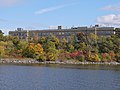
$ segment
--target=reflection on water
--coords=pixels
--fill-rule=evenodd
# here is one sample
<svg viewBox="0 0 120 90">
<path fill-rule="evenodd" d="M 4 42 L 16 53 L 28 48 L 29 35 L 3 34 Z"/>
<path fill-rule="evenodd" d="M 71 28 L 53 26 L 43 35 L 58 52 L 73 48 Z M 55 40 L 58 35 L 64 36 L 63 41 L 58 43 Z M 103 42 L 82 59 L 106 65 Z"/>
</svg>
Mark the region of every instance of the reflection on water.
<svg viewBox="0 0 120 90">
<path fill-rule="evenodd" d="M 120 90 L 120 66 L 98 65 L 54 65 L 50 64 L 48 65 L 0 65 L 0 90 Z"/>
</svg>

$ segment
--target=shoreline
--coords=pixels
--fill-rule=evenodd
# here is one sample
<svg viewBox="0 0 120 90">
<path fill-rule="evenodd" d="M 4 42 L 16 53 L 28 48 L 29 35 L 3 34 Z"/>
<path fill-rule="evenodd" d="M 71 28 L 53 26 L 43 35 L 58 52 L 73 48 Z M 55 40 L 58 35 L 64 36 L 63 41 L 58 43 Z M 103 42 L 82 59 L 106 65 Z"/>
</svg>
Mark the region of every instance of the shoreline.
<svg viewBox="0 0 120 90">
<path fill-rule="evenodd" d="M 78 65 L 82 65 L 80 64 L 85 65 L 120 65 L 120 63 L 116 62 L 80 62 L 66 61 L 62 62 L 58 61 L 50 61 L 40 62 L 36 60 L 32 59 L 31 60 L 29 59 L 1 59 L 0 62 L 0 64 L 63 64 L 67 65 L 65 64 Z"/>
</svg>

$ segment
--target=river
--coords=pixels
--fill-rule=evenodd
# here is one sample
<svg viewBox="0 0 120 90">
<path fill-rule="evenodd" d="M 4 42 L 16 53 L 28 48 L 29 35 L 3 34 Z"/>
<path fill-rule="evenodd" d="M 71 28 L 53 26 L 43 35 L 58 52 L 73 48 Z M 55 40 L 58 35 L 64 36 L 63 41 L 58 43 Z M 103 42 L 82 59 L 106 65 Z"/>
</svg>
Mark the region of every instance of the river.
<svg viewBox="0 0 120 90">
<path fill-rule="evenodd" d="M 0 67 L 0 90 L 120 90 L 120 66 L 118 65 L 5 65 L 1 64 Z"/>
</svg>

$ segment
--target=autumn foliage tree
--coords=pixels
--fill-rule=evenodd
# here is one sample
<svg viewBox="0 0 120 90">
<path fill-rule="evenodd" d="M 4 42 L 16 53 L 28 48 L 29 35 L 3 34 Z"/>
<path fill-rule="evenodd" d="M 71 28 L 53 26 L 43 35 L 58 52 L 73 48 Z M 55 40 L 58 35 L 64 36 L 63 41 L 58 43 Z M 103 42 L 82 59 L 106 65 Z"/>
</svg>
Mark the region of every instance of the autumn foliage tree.
<svg viewBox="0 0 120 90">
<path fill-rule="evenodd" d="M 37 37 L 27 41 L 23 41 L 21 40 L 17 37 L 8 36 L 4 36 L 3 32 L 0 29 L 0 57 L 5 58 L 10 58 L 8 57 L 16 58 L 20 57 L 21 58 L 25 57 L 26 58 L 31 58 L 35 59 L 39 61 L 47 61 L 45 60 L 52 61 L 58 60 L 62 61 L 67 60 L 71 60 L 86 61 L 97 62 L 101 61 L 106 62 L 111 62 L 115 61 L 120 62 L 120 39 L 118 35 L 106 36 L 99 36 L 99 37 L 95 34 L 81 33 L 82 32 L 76 33 L 75 33 L 71 36 L 65 36 L 61 38 L 60 39 L 53 35 L 46 36 L 39 38 L 37 36 L 37 33 L 35 37 Z"/>
<path fill-rule="evenodd" d="M 30 43 L 23 52 L 23 56 L 26 57 L 31 58 L 35 58 L 40 59 L 38 57 L 43 53 L 43 49 L 41 45 L 40 44 L 36 44 L 36 46 L 34 43 Z"/>
</svg>

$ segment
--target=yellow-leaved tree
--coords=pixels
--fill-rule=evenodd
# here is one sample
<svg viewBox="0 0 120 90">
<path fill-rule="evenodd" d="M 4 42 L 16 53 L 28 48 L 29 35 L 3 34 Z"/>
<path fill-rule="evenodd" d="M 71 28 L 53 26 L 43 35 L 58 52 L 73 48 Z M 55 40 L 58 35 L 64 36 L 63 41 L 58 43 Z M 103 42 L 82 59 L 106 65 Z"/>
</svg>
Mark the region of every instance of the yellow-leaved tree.
<svg viewBox="0 0 120 90">
<path fill-rule="evenodd" d="M 30 58 L 34 58 L 38 60 L 41 59 L 42 56 L 40 55 L 43 55 L 43 49 L 41 45 L 42 44 L 38 44 L 30 43 L 23 52 L 23 56 L 26 57 Z"/>
<path fill-rule="evenodd" d="M 43 49 L 41 45 L 42 44 L 36 44 L 34 47 L 34 54 L 35 58 L 39 61 L 45 61 L 46 60 L 45 53 L 44 55 Z"/>
</svg>

